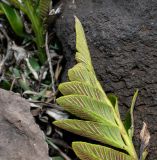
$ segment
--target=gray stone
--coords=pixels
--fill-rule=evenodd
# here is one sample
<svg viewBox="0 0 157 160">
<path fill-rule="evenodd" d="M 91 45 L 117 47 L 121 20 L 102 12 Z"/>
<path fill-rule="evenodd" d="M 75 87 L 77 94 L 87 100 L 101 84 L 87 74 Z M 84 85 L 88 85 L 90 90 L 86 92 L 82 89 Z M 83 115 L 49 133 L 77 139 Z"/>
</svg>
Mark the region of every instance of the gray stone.
<svg viewBox="0 0 157 160">
<path fill-rule="evenodd" d="M 47 160 L 49 159 L 48 154 L 48 147 L 44 139 L 44 135 L 35 122 L 30 112 L 30 104 L 25 100 L 19 96 L 11 92 L 10 92 L 0 89 L 0 160 L 37 160 L 35 159 L 42 160 Z"/>
<path fill-rule="evenodd" d="M 123 116 L 129 108 L 132 96 L 135 89 L 138 88 L 140 91 L 135 111 L 135 123 L 136 127 L 135 132 L 135 143 L 138 150 L 139 146 L 139 133 L 142 127 L 142 122 L 145 121 L 148 125 L 151 135 L 149 160 L 157 159 L 157 85 L 157 0 L 74 0 L 65 0 L 63 13 L 60 17 L 56 24 L 56 28 L 57 34 L 63 46 L 63 51 L 65 54 L 65 67 L 66 69 L 62 77 L 62 81 L 66 81 L 67 70 L 74 65 L 75 46 L 74 15 L 75 15 L 80 19 L 85 29 L 86 34 L 91 54 L 92 59 L 97 76 L 107 93 L 114 92 L 119 97 L 120 103 L 120 109 Z"/>
</svg>

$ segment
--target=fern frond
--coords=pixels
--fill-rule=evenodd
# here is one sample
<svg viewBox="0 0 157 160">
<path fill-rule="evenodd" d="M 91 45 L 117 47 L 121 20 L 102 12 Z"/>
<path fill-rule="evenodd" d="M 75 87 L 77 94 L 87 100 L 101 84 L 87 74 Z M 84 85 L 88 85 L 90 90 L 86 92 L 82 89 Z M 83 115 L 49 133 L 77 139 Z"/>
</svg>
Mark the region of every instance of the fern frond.
<svg viewBox="0 0 157 160">
<path fill-rule="evenodd" d="M 38 9 L 39 9 L 40 18 L 42 19 L 47 17 L 48 16 L 50 4 L 51 0 L 40 0 L 39 3 Z"/>
<path fill-rule="evenodd" d="M 75 17 L 75 21 L 76 35 L 76 48 L 78 52 L 76 53 L 76 57 L 75 57 L 78 63 L 83 63 L 88 66 L 90 70 L 91 68 L 93 71 L 93 68 L 91 60 L 90 54 L 87 43 L 83 28 L 81 22 L 77 19 L 79 18 Z"/>
<path fill-rule="evenodd" d="M 87 83 L 75 81 L 71 81 L 73 82 L 66 82 L 59 85 L 59 89 L 62 94 L 65 95 L 85 95 L 97 100 L 102 101 L 104 101 L 104 95 L 99 89 L 92 85 Z"/>
<path fill-rule="evenodd" d="M 126 147 L 123 141 L 120 133 L 118 127 L 109 125 L 106 125 L 102 123 L 94 122 L 90 121 L 76 120 L 60 120 L 62 121 L 58 121 L 54 122 L 55 125 L 72 132 L 76 134 L 90 138 L 96 141 L 98 141 L 102 143 L 111 145 L 115 147 L 123 149 L 126 148 Z"/>
<path fill-rule="evenodd" d="M 92 70 L 89 70 L 83 63 L 79 63 L 77 64 L 71 69 L 69 69 L 68 74 L 69 80 L 71 81 L 75 81 L 89 84 L 96 87 L 98 89 L 103 93 L 104 99 L 109 105 L 111 104 L 102 88 L 100 84 Z"/>
<path fill-rule="evenodd" d="M 73 142 L 72 146 L 74 150 L 78 157 L 82 160 L 134 160 L 133 158 L 128 155 L 118 151 L 114 150 L 113 149 L 98 145 L 86 143 L 84 142 Z"/>
<path fill-rule="evenodd" d="M 103 90 L 97 78 L 93 68 L 88 47 L 82 25 L 76 17 L 76 26 L 75 24 L 76 32 L 76 47 L 77 51 L 75 59 L 76 57 L 77 64 L 71 69 L 68 72 L 69 80 L 72 82 L 67 82 L 60 85 L 59 89 L 63 94 L 64 96 L 57 99 L 57 103 L 62 106 L 66 110 L 78 117 L 85 120 L 66 120 L 58 121 L 54 122 L 55 125 L 71 132 L 87 137 L 91 139 L 114 147 L 119 148 L 127 152 L 130 156 L 130 157 L 126 155 L 119 152 L 108 149 L 101 147 L 92 148 L 93 146 L 88 147 L 86 145 L 84 146 L 86 153 L 91 154 L 87 150 L 87 148 L 91 151 L 95 149 L 96 151 L 100 150 L 108 156 L 111 155 L 110 160 L 119 160 L 122 156 L 122 159 L 129 160 L 133 159 L 137 160 L 137 155 L 134 148 L 132 141 L 129 136 L 125 129 L 120 117 L 118 106 L 118 99 L 114 96 L 109 96 L 108 98 L 106 94 Z M 78 156 L 86 160 L 104 160 L 104 158 L 102 159 L 97 155 L 91 155 L 83 157 L 84 152 L 80 150 Z M 75 149 L 77 153 L 78 150 Z M 80 149 L 82 145 L 81 143 Z"/>
<path fill-rule="evenodd" d="M 58 103 L 66 109 L 64 110 L 66 110 L 79 117 L 84 119 L 89 120 L 100 122 L 107 124 L 114 125 L 112 126 L 117 126 L 114 117 L 114 115 L 110 106 L 108 106 L 105 102 L 101 102 L 94 99 L 90 97 L 82 95 L 67 95 L 69 96 L 64 96 L 57 99 L 57 103 Z"/>
</svg>

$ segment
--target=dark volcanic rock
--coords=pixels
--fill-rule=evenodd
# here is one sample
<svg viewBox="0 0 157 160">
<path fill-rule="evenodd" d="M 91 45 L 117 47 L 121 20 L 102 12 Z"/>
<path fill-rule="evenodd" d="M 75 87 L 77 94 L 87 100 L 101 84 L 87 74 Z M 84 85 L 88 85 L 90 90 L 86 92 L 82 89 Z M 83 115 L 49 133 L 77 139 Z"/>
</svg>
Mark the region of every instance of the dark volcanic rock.
<svg viewBox="0 0 157 160">
<path fill-rule="evenodd" d="M 35 122 L 30 112 L 30 105 L 27 101 L 16 95 L 10 92 L 0 89 L 0 160 L 34 160 L 38 159 L 39 160 L 47 160 L 49 159 L 48 154 L 48 147 L 44 139 L 44 135 Z"/>
<path fill-rule="evenodd" d="M 98 78 L 107 92 L 114 92 L 119 97 L 120 103 L 120 108 L 123 116 L 129 107 L 133 93 L 137 87 L 140 91 L 135 111 L 136 126 L 135 141 L 138 149 L 139 142 L 138 138 L 140 130 L 142 126 L 142 122 L 145 121 L 148 125 L 151 133 L 150 152 L 149 160 L 153 160 L 157 159 L 157 85 L 157 0 L 74 0 L 65 0 L 64 7 L 65 7 L 62 15 L 57 22 L 56 27 L 57 33 L 59 38 L 62 43 L 66 61 L 66 70 L 63 74 L 63 81 L 66 80 L 67 69 L 71 67 L 74 63 L 75 46 L 74 17 L 75 14 L 81 21 L 85 29 L 86 34 L 91 53 L 92 59 Z"/>
</svg>

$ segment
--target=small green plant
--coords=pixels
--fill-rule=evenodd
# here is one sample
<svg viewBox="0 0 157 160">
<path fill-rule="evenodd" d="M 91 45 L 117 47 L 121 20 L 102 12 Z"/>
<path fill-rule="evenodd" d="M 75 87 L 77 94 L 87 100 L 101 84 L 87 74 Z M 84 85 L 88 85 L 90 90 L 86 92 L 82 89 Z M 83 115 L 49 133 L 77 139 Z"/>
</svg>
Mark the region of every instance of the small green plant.
<svg viewBox="0 0 157 160">
<path fill-rule="evenodd" d="M 33 38 L 36 44 L 39 54 L 39 59 L 42 64 L 44 63 L 46 59 L 45 46 L 45 31 L 46 33 L 45 22 L 47 16 L 48 18 L 48 13 L 51 0 L 21 0 L 21 2 L 18 0 L 7 0 L 4 2 L 0 2 L 0 11 L 1 15 L 3 12 L 6 16 L 14 32 L 19 36 L 24 37 L 28 37 L 24 31 L 24 23 L 22 20 L 22 18 L 19 11 L 20 11 L 27 16 L 31 23 L 31 27 L 33 31 L 35 36 Z"/>
<path fill-rule="evenodd" d="M 77 48 L 76 58 L 77 64 L 73 68 L 68 71 L 68 74 L 70 82 L 66 82 L 59 85 L 59 89 L 64 96 L 57 99 L 57 103 L 63 107 L 67 111 L 82 119 L 83 120 L 70 119 L 62 120 L 53 122 L 55 125 L 61 128 L 79 135 L 87 137 L 95 141 L 99 142 L 99 144 L 92 144 L 84 142 L 73 142 L 72 146 L 74 150 L 78 157 L 82 160 L 138 160 L 138 157 L 134 147 L 132 139 L 134 132 L 133 110 L 138 92 L 137 90 L 134 96 L 132 102 L 131 108 L 127 114 L 125 122 L 122 122 L 119 111 L 118 106 L 118 102 L 117 98 L 113 95 L 107 96 L 96 77 L 92 64 L 89 51 L 86 40 L 82 25 L 76 17 L 76 50 Z M 143 151 L 143 155 L 146 155 L 146 151 L 147 150 Z M 142 160 L 144 160 L 146 156 L 143 156 Z"/>
</svg>

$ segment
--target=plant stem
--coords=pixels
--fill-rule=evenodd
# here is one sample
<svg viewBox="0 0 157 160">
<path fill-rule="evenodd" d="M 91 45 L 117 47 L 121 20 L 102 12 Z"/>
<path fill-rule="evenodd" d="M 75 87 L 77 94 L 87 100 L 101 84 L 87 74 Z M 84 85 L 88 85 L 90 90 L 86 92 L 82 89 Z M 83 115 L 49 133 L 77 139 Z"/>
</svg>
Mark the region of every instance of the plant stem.
<svg viewBox="0 0 157 160">
<path fill-rule="evenodd" d="M 127 147 L 123 148 L 129 153 L 129 155 L 135 159 L 136 160 L 138 160 L 138 157 L 136 152 L 132 141 L 128 135 L 124 126 L 121 120 L 118 116 L 117 113 L 116 113 L 114 108 L 110 101 L 103 90 L 99 82 L 98 84 L 97 84 L 99 88 L 102 92 L 104 95 L 104 99 L 105 97 L 106 102 L 111 108 L 114 114 L 115 119 L 119 128 L 121 135 Z"/>
<path fill-rule="evenodd" d="M 131 156 L 136 160 L 138 160 L 138 157 L 136 152 L 132 141 L 129 137 L 127 133 L 121 120 L 118 118 L 116 113 L 114 113 L 116 121 L 119 127 L 121 134 L 122 137 L 127 146 L 127 148 L 125 148 L 130 155 Z"/>
<path fill-rule="evenodd" d="M 49 71 L 51 76 L 52 90 L 55 95 L 56 89 L 55 91 L 55 86 L 54 82 L 55 84 L 54 79 L 54 74 L 52 65 L 51 58 L 48 45 L 48 33 L 46 33 L 45 44 L 46 52 L 48 60 L 49 66 Z"/>
</svg>

